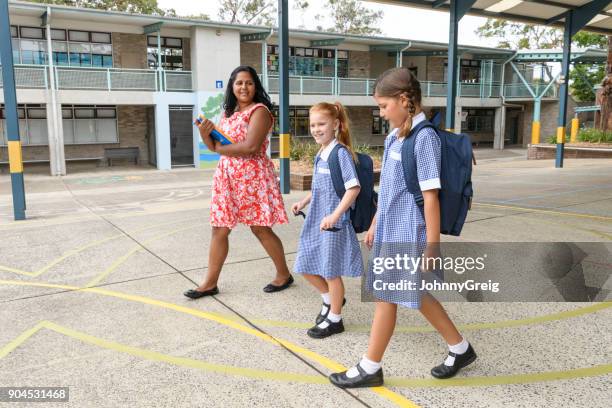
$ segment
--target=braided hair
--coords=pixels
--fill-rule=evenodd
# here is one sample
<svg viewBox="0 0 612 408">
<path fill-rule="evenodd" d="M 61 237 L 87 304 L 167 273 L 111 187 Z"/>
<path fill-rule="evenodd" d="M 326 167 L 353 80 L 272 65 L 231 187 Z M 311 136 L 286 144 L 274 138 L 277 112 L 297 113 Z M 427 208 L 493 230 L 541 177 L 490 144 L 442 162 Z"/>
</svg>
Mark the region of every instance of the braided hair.
<svg viewBox="0 0 612 408">
<path fill-rule="evenodd" d="M 404 95 L 408 101 L 408 117 L 399 130 L 398 137 L 404 137 L 408 135 L 412 127 L 412 120 L 415 115 L 417 107 L 421 107 L 421 88 L 419 82 L 411 71 L 404 67 L 387 69 L 376 81 L 374 88 L 375 95 L 383 97 L 397 97 Z"/>
</svg>

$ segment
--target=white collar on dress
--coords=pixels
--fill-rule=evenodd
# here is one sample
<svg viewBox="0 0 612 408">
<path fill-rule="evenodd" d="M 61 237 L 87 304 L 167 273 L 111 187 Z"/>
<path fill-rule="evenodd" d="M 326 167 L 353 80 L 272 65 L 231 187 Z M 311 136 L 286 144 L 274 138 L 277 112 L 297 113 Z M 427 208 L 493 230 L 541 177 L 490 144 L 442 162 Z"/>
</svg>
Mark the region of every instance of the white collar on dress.
<svg viewBox="0 0 612 408">
<path fill-rule="evenodd" d="M 329 145 L 322 150 L 320 154 L 320 158 L 325 161 L 328 161 L 329 155 L 330 155 L 332 150 L 338 143 L 337 139 L 334 138 L 329 144 Z"/>
<path fill-rule="evenodd" d="M 412 123 L 411 130 L 418 124 L 425 120 L 426 120 L 426 116 L 424 112 L 422 110 L 420 113 L 413 117 Z M 392 137 L 397 137 L 397 133 L 399 132 L 399 128 L 394 128 L 390 133 L 394 136 Z"/>
</svg>

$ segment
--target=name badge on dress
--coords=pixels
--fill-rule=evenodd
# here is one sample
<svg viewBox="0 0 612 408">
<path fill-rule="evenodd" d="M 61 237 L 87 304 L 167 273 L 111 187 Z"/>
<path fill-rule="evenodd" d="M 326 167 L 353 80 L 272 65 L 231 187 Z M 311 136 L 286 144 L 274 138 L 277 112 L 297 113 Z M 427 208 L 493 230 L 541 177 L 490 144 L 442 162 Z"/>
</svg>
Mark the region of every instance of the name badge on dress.
<svg viewBox="0 0 612 408">
<path fill-rule="evenodd" d="M 401 153 L 400 152 L 390 151 L 389 153 L 389 157 L 397 161 L 402 161 Z"/>
</svg>

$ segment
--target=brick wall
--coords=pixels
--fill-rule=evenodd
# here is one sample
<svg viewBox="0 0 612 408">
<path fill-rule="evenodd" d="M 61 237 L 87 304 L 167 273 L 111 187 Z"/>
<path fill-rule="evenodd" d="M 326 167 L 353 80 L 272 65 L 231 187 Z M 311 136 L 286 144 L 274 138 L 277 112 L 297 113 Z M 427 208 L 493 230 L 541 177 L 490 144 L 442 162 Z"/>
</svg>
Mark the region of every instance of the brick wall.
<svg viewBox="0 0 612 408">
<path fill-rule="evenodd" d="M 549 136 L 556 136 L 558 124 L 559 105 L 558 101 L 547 102 L 543 101 L 541 105 L 540 118 L 541 127 L 540 138 L 540 142 L 547 142 Z M 522 129 L 523 141 L 523 145 L 531 144 L 531 131 L 533 119 L 533 103 L 529 103 L 523 114 Z M 570 97 L 568 97 L 566 131 L 568 135 L 570 131 L 571 121 L 574 115 L 574 109 L 576 106 L 576 102 Z M 519 143 L 520 141 L 520 133 L 519 135 Z"/>
<path fill-rule="evenodd" d="M 247 65 L 252 66 L 260 75 L 263 71 L 261 62 L 262 44 L 260 43 L 254 43 L 244 42 L 240 44 L 240 65 Z"/>
<path fill-rule="evenodd" d="M 348 77 L 353 78 L 370 78 L 370 53 L 365 51 L 349 51 L 349 58 Z"/>
<path fill-rule="evenodd" d="M 428 57 L 427 66 L 427 77 L 426 77 L 428 81 L 440 82 L 444 82 L 444 63 L 445 57 Z"/>
<path fill-rule="evenodd" d="M 104 157 L 104 147 L 139 147 L 140 151 L 140 161 L 141 165 L 147 165 L 148 161 L 148 148 L 146 135 L 149 133 L 149 127 L 146 110 L 147 106 L 117 106 L 118 124 L 119 140 L 119 144 L 101 144 L 65 145 L 65 159 Z M 23 146 L 23 161 L 36 160 L 49 160 L 49 151 L 48 146 Z M 6 147 L 0 147 L 0 161 L 8 160 L 8 153 Z"/>
<path fill-rule="evenodd" d="M 182 39 L 183 47 L 183 69 L 189 71 L 191 70 L 191 56 L 190 39 L 188 38 L 184 38 Z"/>
<path fill-rule="evenodd" d="M 138 34 L 112 33 L 113 51 L 113 60 L 115 69 L 116 68 L 144 69 L 148 68 L 147 59 L 147 51 L 146 36 Z"/>
</svg>

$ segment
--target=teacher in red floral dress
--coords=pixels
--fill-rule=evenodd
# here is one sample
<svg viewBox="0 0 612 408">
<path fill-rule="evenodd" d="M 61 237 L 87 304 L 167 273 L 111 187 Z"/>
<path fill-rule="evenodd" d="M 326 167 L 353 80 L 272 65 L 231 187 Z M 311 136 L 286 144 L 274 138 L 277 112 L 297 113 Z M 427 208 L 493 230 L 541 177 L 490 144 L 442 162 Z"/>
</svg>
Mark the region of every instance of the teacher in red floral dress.
<svg viewBox="0 0 612 408">
<path fill-rule="evenodd" d="M 288 220 L 273 164 L 267 155 L 268 137 L 272 129 L 274 119 L 270 111 L 272 106 L 270 99 L 263 87 L 255 70 L 248 66 L 239 66 L 231 74 L 225 94 L 224 111 L 219 125 L 220 129 L 234 140 L 234 144 L 222 145 L 211 138 L 210 134 L 215 125 L 210 121 L 205 119 L 198 126 L 201 137 L 208 149 L 221 155 L 214 175 L 210 213 L 210 221 L 212 228 L 212 237 L 209 252 L 208 272 L 203 283 L 196 289 L 189 290 L 183 295 L 194 299 L 219 293 L 217 282 L 229 249 L 228 238 L 233 228 L 239 223 L 249 226 L 273 261 L 276 268 L 276 278 L 264 288 L 264 292 L 275 292 L 288 288 L 294 281 L 288 270 L 282 243 L 271 227 L 277 224 L 287 224 Z"/>
</svg>

